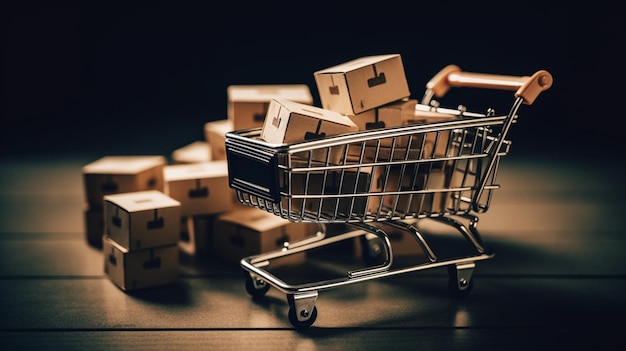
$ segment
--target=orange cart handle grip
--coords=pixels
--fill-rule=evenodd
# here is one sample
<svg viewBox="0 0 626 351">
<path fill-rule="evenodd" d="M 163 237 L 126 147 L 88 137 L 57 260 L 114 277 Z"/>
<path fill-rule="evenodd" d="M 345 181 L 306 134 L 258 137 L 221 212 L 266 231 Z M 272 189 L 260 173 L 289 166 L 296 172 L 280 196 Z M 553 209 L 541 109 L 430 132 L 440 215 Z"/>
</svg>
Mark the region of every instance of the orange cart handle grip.
<svg viewBox="0 0 626 351">
<path fill-rule="evenodd" d="M 514 76 L 464 72 L 457 65 L 448 65 L 438 73 L 427 83 L 426 88 L 432 91 L 435 96 L 439 98 L 446 94 L 451 87 L 466 87 L 516 91 L 514 96 L 522 98 L 525 104 L 531 105 L 540 93 L 550 88 L 554 82 L 551 74 L 545 70 L 540 70 L 536 72 L 531 76 Z"/>
</svg>

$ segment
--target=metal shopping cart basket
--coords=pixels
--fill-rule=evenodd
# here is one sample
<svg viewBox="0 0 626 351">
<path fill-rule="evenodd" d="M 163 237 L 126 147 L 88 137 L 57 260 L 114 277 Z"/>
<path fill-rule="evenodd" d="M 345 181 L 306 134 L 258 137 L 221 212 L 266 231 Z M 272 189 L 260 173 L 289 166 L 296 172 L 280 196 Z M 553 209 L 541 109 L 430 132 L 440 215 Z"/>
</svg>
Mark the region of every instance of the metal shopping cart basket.
<svg viewBox="0 0 626 351">
<path fill-rule="evenodd" d="M 464 72 L 457 66 L 451 65 L 444 68 L 427 83 L 424 99 L 415 107 L 416 122 L 400 126 L 374 129 L 285 145 L 268 144 L 260 138 L 261 128 L 233 131 L 226 134 L 226 146 L 230 186 L 234 189 L 241 203 L 264 210 L 293 222 L 313 222 L 319 225 L 318 234 L 296 242 L 286 242 L 282 249 L 243 258 L 240 264 L 246 272 L 246 289 L 251 296 L 263 296 L 271 286 L 286 294 L 289 307 L 289 320 L 295 328 L 311 327 L 317 317 L 316 303 L 319 291 L 388 276 L 437 267 L 448 267 L 450 291 L 461 296 L 468 295 L 473 285 L 472 276 L 476 261 L 492 258 L 494 254 L 484 243 L 477 230 L 478 214 L 488 211 L 493 191 L 500 186 L 495 182 L 500 159 L 509 152 L 510 141 L 506 139 L 507 133 L 518 117 L 517 112 L 522 104 L 531 105 L 539 94 L 552 86 L 552 76 L 545 70 L 538 71 L 531 76 L 510 76 Z M 275 259 L 357 237 L 376 239 L 364 241 L 381 258 L 362 268 L 350 270 L 340 278 L 291 285 L 270 272 L 266 267 Z M 452 87 L 468 87 L 515 91 L 513 105 L 507 115 L 497 115 L 490 109 L 484 114 L 467 112 L 465 108 L 449 109 L 438 107 L 434 97 L 440 98 Z M 472 254 L 446 259 L 439 258 L 416 224 L 423 219 L 430 219 L 450 226 L 471 244 Z M 417 242 L 425 254 L 425 262 L 413 266 L 398 268 L 392 266 L 394 256 L 388 233 L 380 227 L 380 222 L 407 231 Z M 331 223 L 341 223 L 353 229 L 329 236 L 326 227 Z M 427 122 L 417 123 L 422 116 Z"/>
</svg>

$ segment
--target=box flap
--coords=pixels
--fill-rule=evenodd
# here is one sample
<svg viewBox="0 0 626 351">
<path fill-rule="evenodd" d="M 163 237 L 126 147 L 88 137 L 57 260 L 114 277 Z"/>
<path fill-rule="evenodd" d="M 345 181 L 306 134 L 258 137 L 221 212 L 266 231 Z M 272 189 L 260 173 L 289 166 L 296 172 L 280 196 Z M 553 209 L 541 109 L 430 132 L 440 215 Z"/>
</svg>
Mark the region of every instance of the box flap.
<svg viewBox="0 0 626 351">
<path fill-rule="evenodd" d="M 218 217 L 220 221 L 228 222 L 234 224 L 259 232 L 265 232 L 285 225 L 290 223 L 288 220 L 257 208 L 249 207 L 251 208 L 239 208 L 223 214 Z"/>
<path fill-rule="evenodd" d="M 368 56 L 359 58 L 343 63 L 324 69 L 316 71 L 314 74 L 322 74 L 343 73 L 367 66 L 389 59 L 400 56 L 398 54 L 389 54 L 385 55 L 380 55 Z"/>
<path fill-rule="evenodd" d="M 186 164 L 168 165 L 164 167 L 164 177 L 166 181 L 170 181 L 194 179 L 199 179 L 223 177 L 228 177 L 228 169 L 227 160 L 213 160 L 210 161 Z"/>
<path fill-rule="evenodd" d="M 291 113 L 295 113 L 306 116 L 309 116 L 324 120 L 329 122 L 347 126 L 351 131 L 358 131 L 358 126 L 346 116 L 334 111 L 299 103 L 293 101 L 281 99 L 272 99 L 277 103 L 289 110 Z"/>
<path fill-rule="evenodd" d="M 126 193 L 113 194 L 104 196 L 104 201 L 110 202 L 123 209 L 129 212 L 135 212 L 163 208 L 181 206 L 180 202 L 157 190 L 150 190 L 146 191 L 142 191 Z"/>
<path fill-rule="evenodd" d="M 138 156 L 105 156 L 83 167 L 81 171 L 85 174 L 135 174 L 149 169 L 167 164 L 167 161 L 165 157 L 160 155 L 153 156 L 147 155 L 140 155 Z"/>
<path fill-rule="evenodd" d="M 304 103 L 313 104 L 313 98 L 309 86 L 304 84 L 291 84 L 281 85 L 277 84 L 275 85 L 232 85 L 227 88 L 228 101 L 233 102 L 268 102 L 273 98 L 281 98 Z"/>
</svg>

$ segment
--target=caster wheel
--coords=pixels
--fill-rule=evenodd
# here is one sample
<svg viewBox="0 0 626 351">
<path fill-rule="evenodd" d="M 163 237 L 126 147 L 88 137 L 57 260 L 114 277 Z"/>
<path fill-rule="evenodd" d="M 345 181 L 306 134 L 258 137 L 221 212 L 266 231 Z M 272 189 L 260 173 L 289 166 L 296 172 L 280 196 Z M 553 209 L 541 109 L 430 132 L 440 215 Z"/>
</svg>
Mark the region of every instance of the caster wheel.
<svg viewBox="0 0 626 351">
<path fill-rule="evenodd" d="M 245 282 L 245 287 L 248 294 L 254 297 L 257 297 L 265 295 L 268 291 L 270 287 L 270 285 L 266 282 L 260 280 L 254 281 L 253 278 L 248 275 L 247 276 Z"/>
<path fill-rule="evenodd" d="M 310 313 L 307 320 L 299 320 L 297 317 L 297 312 L 294 305 L 290 305 L 289 310 L 289 315 L 288 313 L 290 323 L 297 329 L 304 329 L 310 327 L 315 321 L 317 317 L 317 309 L 314 305 L 313 309 Z"/>
<path fill-rule="evenodd" d="M 449 268 L 448 290 L 451 296 L 461 298 L 467 296 L 471 291 L 473 287 L 473 279 L 463 280 L 459 285 L 458 279 L 458 275 L 454 266 Z"/>
</svg>

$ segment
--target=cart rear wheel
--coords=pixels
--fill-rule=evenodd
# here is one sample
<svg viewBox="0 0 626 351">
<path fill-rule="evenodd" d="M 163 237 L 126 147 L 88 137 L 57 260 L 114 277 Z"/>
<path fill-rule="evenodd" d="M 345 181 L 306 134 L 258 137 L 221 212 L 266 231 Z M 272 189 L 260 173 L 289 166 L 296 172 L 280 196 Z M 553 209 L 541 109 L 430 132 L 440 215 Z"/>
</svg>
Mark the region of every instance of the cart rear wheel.
<svg viewBox="0 0 626 351">
<path fill-rule="evenodd" d="M 256 297 L 265 295 L 268 291 L 270 287 L 268 283 L 259 279 L 253 279 L 250 275 L 246 275 L 245 286 L 246 290 L 251 296 Z"/>
<path fill-rule="evenodd" d="M 288 315 L 290 323 L 297 329 L 304 329 L 310 327 L 315 321 L 317 317 L 317 309 L 315 305 L 311 311 L 304 311 L 298 312 L 293 304 L 289 306 L 289 311 Z M 302 314 L 308 314 L 308 319 L 304 320 L 299 320 L 297 315 L 298 313 Z"/>
<path fill-rule="evenodd" d="M 456 267 L 453 265 L 448 267 L 449 278 L 448 281 L 448 290 L 450 294 L 454 297 L 464 297 L 468 295 L 473 288 L 473 278 L 466 279 L 464 278 L 460 278 Z"/>
</svg>

